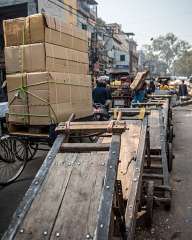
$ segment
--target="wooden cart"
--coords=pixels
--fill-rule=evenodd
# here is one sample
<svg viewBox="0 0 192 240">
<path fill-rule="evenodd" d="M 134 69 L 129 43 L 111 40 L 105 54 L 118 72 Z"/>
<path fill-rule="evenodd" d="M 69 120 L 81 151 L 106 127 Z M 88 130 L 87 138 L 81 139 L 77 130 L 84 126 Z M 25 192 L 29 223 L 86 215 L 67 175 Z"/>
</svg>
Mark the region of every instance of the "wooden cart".
<svg viewBox="0 0 192 240">
<path fill-rule="evenodd" d="M 171 95 L 152 95 L 148 102 L 139 104 L 140 108 L 144 106 L 152 111 L 149 117 L 150 137 L 150 158 L 145 167 L 143 177 L 144 179 L 153 180 L 155 184 L 154 188 L 155 190 L 154 196 L 154 200 L 158 203 L 164 203 L 166 209 L 170 209 L 171 205 L 171 190 L 169 178 L 170 176 L 169 172 L 171 172 L 173 163 L 172 143 L 174 134 L 173 133 L 172 117 L 171 100 Z"/>
<path fill-rule="evenodd" d="M 151 221 L 149 216 L 151 216 L 153 205 L 153 184 L 149 183 L 148 191 L 144 191 L 142 176 L 146 157 L 149 153 L 148 117 L 145 112 L 134 112 L 137 116 L 130 116 L 130 111 L 123 111 L 117 114 L 117 120 L 106 122 L 73 122 L 61 123 L 57 129 L 58 136 L 33 182 L 20 205 L 16 211 L 9 227 L 2 240 L 21 239 L 95 239 L 101 240 L 110 239 L 133 239 L 137 215 L 143 206 L 150 211 L 146 211 L 147 220 Z M 69 143 L 69 137 L 78 135 L 80 133 L 85 136 L 94 134 L 99 136 L 98 142 L 94 143 Z"/>
</svg>

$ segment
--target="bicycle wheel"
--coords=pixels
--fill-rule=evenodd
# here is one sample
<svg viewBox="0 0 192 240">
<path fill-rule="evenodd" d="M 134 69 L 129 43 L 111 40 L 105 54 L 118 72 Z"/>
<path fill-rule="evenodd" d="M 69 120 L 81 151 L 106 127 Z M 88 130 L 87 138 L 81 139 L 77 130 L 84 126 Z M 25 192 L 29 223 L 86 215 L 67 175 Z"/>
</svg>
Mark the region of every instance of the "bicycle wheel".
<svg viewBox="0 0 192 240">
<path fill-rule="evenodd" d="M 7 136 L 0 139 L 0 183 L 1 185 L 5 185 L 10 183 L 17 179 L 20 175 L 25 167 L 27 159 L 27 149 L 24 143 L 20 140 L 15 137 Z"/>
</svg>

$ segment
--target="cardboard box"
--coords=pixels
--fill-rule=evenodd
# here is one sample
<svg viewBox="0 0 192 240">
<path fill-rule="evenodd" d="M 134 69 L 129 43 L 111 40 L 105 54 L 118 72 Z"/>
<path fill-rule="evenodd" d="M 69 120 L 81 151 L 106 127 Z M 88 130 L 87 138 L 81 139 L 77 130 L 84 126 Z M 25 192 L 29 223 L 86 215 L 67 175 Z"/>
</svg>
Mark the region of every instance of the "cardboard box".
<svg viewBox="0 0 192 240">
<path fill-rule="evenodd" d="M 63 66 L 57 64 L 58 60 L 65 60 L 77 63 L 89 64 L 88 54 L 86 53 L 55 45 L 46 43 L 47 44 L 39 43 L 40 44 L 23 45 L 19 46 L 7 47 L 5 49 L 5 54 L 6 70 L 8 74 L 20 72 L 28 72 L 51 71 L 55 71 L 55 65 L 57 65 L 57 72 L 63 72 Z M 47 65 L 47 57 L 49 60 Z M 50 62 L 50 58 L 52 59 Z M 73 69 L 70 70 L 73 71 Z"/>
<path fill-rule="evenodd" d="M 134 80 L 130 86 L 131 89 L 136 91 L 137 90 L 138 90 L 143 86 L 144 82 L 146 79 L 149 72 L 150 71 L 145 71 L 143 72 L 138 72 Z"/>
<path fill-rule="evenodd" d="M 74 74 L 40 72 L 37 73 L 7 75 L 9 107 L 10 110 L 9 121 L 14 123 L 34 125 L 48 125 L 51 123 L 58 123 L 61 121 L 66 121 L 73 112 L 76 113 L 76 117 L 79 118 L 92 115 L 92 101 L 91 80 L 90 76 Z M 19 96 L 25 91 L 24 97 Z"/>
<path fill-rule="evenodd" d="M 6 20 L 3 23 L 4 28 L 4 32 L 5 46 L 7 47 L 11 46 L 15 46 L 27 44 L 40 43 L 44 42 L 53 43 L 52 40 L 57 39 L 57 44 L 67 47 L 63 41 L 62 41 L 67 34 L 70 37 L 76 38 L 76 40 L 82 40 L 78 42 L 81 43 L 84 41 L 86 47 L 88 40 L 87 31 L 82 30 L 75 26 L 70 24 L 64 23 L 53 17 L 47 15 L 39 14 L 35 14 L 25 18 L 21 18 Z M 78 43 L 77 45 L 73 45 L 70 47 L 78 47 Z M 60 41 L 58 38 L 60 34 Z"/>
<path fill-rule="evenodd" d="M 48 57 L 46 57 L 46 69 L 51 72 L 55 71 L 56 72 L 71 73 L 78 74 L 82 74 L 87 75 L 89 72 L 89 65 L 85 63 L 80 63 L 68 60 L 57 59 Z"/>
</svg>

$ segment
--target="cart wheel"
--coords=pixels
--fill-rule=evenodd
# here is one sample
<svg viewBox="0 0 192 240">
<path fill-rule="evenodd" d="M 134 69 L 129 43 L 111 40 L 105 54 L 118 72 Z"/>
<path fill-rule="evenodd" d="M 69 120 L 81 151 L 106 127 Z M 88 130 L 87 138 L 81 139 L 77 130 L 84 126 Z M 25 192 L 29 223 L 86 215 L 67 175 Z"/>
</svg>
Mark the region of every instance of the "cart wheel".
<svg viewBox="0 0 192 240">
<path fill-rule="evenodd" d="M 38 150 L 38 144 L 36 143 L 29 142 L 27 146 L 29 147 L 27 147 L 28 153 L 27 151 L 28 157 L 27 155 L 27 160 L 30 161 L 34 158 Z"/>
<path fill-rule="evenodd" d="M 172 147 L 172 143 L 169 143 L 168 146 L 168 169 L 170 173 L 172 171 L 173 161 L 173 156 Z"/>
<path fill-rule="evenodd" d="M 147 191 L 146 206 L 146 225 L 148 228 L 151 227 L 153 218 L 153 212 L 154 196 L 154 182 L 152 181 L 148 181 Z"/>
<path fill-rule="evenodd" d="M 25 167 L 27 158 L 27 152 L 25 144 L 21 141 L 14 137 L 7 136 L 0 139 L 0 183 L 1 185 L 5 185 L 10 183 L 17 179 L 20 175 Z"/>
</svg>

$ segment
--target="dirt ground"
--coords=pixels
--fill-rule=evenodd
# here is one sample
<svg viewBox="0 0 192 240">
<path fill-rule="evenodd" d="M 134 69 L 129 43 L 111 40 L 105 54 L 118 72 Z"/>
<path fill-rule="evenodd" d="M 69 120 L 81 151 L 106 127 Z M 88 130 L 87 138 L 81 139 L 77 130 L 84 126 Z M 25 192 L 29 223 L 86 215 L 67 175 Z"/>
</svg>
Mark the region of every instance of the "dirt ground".
<svg viewBox="0 0 192 240">
<path fill-rule="evenodd" d="M 171 184 L 173 189 L 172 196 L 172 205 L 171 209 L 168 213 L 163 209 L 156 208 L 154 212 L 153 221 L 154 222 L 152 228 L 148 231 L 145 229 L 139 228 L 137 229 L 136 240 L 192 240 L 192 106 L 188 107 L 174 109 L 174 129 L 176 137 L 175 137 L 173 146 L 174 148 L 174 153 L 175 157 L 173 170 L 171 176 Z"/>
</svg>

